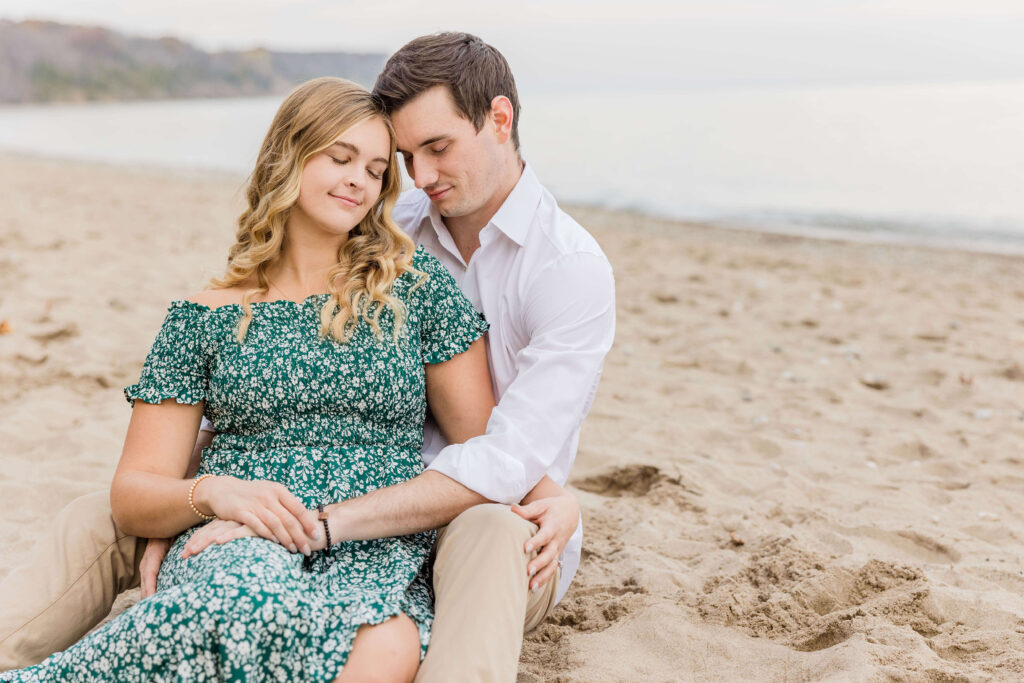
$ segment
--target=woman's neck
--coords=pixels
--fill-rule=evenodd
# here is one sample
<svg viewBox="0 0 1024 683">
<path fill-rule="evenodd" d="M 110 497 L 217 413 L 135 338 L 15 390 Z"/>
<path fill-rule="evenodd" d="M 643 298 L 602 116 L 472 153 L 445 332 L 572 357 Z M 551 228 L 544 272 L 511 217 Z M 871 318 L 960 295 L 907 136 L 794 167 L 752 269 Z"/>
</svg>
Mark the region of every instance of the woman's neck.
<svg viewBox="0 0 1024 683">
<path fill-rule="evenodd" d="M 280 255 L 267 269 L 267 275 L 271 284 L 270 298 L 285 298 L 295 300 L 301 300 L 311 295 L 328 292 L 328 273 L 337 263 L 339 250 L 347 239 L 347 234 L 341 236 L 293 228 L 289 221 Z"/>
</svg>

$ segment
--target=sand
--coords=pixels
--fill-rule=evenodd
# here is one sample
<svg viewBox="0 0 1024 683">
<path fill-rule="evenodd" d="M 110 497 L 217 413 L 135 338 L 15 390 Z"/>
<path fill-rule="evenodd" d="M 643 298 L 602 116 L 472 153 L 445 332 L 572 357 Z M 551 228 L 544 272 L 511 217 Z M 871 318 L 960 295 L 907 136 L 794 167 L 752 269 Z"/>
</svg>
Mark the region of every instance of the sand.
<svg viewBox="0 0 1024 683">
<path fill-rule="evenodd" d="M 583 506 L 586 532 L 583 563 L 571 590 L 546 623 L 526 637 L 519 681 L 972 681 L 1024 679 L 1024 309 L 1024 258 L 777 237 L 570 206 L 570 212 L 597 236 L 616 269 L 619 330 L 570 481 Z M 45 531 L 53 510 L 74 497 L 109 485 L 129 415 L 120 387 L 134 381 L 169 301 L 199 289 L 221 268 L 239 205 L 242 178 L 206 173 L 134 169 L 0 156 L 0 464 L 0 577 L 18 563 L 19 550 Z M 116 610 L 138 599 L 129 593 Z"/>
</svg>

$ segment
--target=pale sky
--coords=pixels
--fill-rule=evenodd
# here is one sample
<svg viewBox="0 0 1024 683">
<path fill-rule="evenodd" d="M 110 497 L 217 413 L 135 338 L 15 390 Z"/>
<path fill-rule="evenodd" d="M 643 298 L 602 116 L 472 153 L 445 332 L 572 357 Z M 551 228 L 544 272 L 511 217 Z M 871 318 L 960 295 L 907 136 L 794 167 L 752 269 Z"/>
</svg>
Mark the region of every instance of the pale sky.
<svg viewBox="0 0 1024 683">
<path fill-rule="evenodd" d="M 209 0 L 45 0 L 0 0 L 0 19 L 38 18 L 101 25 L 144 36 L 173 35 L 208 49 L 267 47 L 290 50 L 366 50 L 390 52 L 414 36 L 443 29 L 465 30 L 478 34 L 507 55 L 522 89 L 594 89 L 608 86 L 646 88 L 769 83 L 995 80 L 1024 77 L 1024 2 L 1017 0 L 777 0 L 754 2 L 739 0 L 643 0 L 629 5 L 603 0 L 526 0 L 498 3 L 481 0 L 360 0 L 248 0 L 244 3 Z"/>
</svg>

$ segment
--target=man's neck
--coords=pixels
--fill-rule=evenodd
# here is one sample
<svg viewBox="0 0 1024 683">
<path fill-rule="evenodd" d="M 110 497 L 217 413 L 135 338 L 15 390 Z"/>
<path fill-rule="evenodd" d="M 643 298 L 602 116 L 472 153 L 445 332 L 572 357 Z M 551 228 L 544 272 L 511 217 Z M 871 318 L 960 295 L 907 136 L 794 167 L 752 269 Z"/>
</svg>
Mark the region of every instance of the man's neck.
<svg viewBox="0 0 1024 683">
<path fill-rule="evenodd" d="M 502 206 L 516 186 L 525 168 L 525 165 L 517 153 L 503 169 L 500 184 L 489 200 L 479 209 L 464 216 L 442 218 L 465 263 L 468 264 L 473 254 L 480 245 L 480 233 Z"/>
</svg>

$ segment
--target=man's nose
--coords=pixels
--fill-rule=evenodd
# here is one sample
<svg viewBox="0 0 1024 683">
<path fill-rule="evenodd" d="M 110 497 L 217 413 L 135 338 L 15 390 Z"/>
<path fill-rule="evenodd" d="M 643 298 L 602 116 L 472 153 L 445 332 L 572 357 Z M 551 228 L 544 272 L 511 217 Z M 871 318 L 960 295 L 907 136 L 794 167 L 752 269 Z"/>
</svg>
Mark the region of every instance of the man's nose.
<svg viewBox="0 0 1024 683">
<path fill-rule="evenodd" d="M 414 159 L 413 164 L 412 174 L 414 182 L 416 188 L 421 189 L 428 187 L 436 183 L 438 175 L 433 165 L 419 160 Z"/>
</svg>

